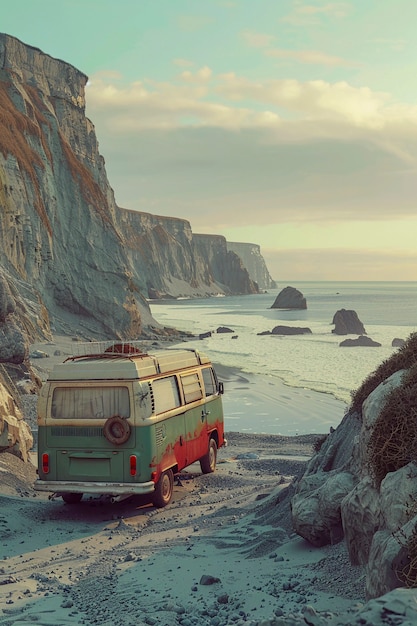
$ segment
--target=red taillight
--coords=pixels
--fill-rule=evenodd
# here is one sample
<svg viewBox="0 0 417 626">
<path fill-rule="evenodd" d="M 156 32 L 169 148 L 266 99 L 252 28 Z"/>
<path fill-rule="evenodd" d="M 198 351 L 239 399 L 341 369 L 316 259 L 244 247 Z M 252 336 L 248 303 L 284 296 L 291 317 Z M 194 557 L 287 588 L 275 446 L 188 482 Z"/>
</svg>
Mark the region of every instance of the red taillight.
<svg viewBox="0 0 417 626">
<path fill-rule="evenodd" d="M 130 474 L 131 476 L 135 476 L 137 471 L 137 458 L 135 455 L 131 455 L 130 458 Z"/>
<path fill-rule="evenodd" d="M 45 453 L 43 453 L 42 456 L 42 470 L 44 474 L 48 474 L 49 472 L 49 454 Z"/>
</svg>

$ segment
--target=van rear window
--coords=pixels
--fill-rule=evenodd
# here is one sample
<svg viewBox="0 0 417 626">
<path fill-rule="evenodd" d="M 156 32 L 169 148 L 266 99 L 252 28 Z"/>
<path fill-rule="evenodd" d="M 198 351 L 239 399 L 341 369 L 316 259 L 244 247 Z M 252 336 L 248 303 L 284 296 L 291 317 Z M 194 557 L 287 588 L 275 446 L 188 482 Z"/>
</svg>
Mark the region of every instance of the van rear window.
<svg viewBox="0 0 417 626">
<path fill-rule="evenodd" d="M 51 412 L 52 418 L 57 419 L 106 419 L 112 416 L 117 415 L 127 418 L 130 417 L 130 405 L 128 387 L 119 386 L 117 387 L 87 387 L 55 388 L 53 394 Z"/>
</svg>

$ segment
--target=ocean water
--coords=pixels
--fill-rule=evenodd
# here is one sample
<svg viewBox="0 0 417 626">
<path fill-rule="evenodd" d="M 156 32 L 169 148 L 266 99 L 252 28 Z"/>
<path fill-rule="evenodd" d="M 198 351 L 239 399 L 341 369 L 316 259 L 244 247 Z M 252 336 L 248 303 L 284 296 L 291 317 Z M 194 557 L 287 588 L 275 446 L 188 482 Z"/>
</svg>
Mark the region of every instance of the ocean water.
<svg viewBox="0 0 417 626">
<path fill-rule="evenodd" d="M 240 369 L 245 372 L 283 381 L 288 386 L 330 394 L 337 399 L 349 405 L 352 391 L 359 387 L 363 380 L 397 349 L 391 346 L 393 338 L 405 339 L 417 330 L 417 282 L 298 282 L 292 281 L 264 294 L 200 299 L 189 299 L 151 303 L 152 314 L 161 324 L 198 334 L 215 330 L 220 326 L 228 326 L 238 338 L 232 339 L 231 334 L 214 333 L 211 338 L 195 341 L 195 347 L 209 354 L 213 362 Z M 333 334 L 333 316 L 340 309 L 355 310 L 368 335 L 382 347 L 339 347 L 339 343 L 346 337 Z M 303 311 L 291 311 L 270 309 L 277 295 L 287 284 L 299 289 L 307 299 L 307 309 Z M 270 331 L 277 325 L 310 327 L 312 334 L 291 336 L 258 336 L 261 331 Z"/>
</svg>

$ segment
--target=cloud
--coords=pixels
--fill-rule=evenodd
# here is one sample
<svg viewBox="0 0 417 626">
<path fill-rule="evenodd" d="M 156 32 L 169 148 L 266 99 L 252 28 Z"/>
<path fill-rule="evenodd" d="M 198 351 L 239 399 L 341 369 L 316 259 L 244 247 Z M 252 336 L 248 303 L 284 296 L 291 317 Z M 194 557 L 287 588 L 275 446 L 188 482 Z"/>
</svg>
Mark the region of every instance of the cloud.
<svg viewBox="0 0 417 626">
<path fill-rule="evenodd" d="M 196 32 L 204 28 L 213 22 L 213 21 L 210 17 L 202 15 L 182 15 L 177 18 L 177 23 L 180 29 L 181 30 L 187 32 Z"/>
<path fill-rule="evenodd" d="M 119 204 L 129 208 L 182 217 L 190 220 L 196 232 L 207 228 L 206 232 L 221 232 L 238 224 L 277 225 L 283 222 L 318 224 L 322 221 L 400 219 L 405 215 L 415 215 L 416 177 L 414 169 L 403 169 L 396 158 L 364 142 L 313 141 L 306 143 L 295 142 L 276 144 L 267 142 L 269 132 L 247 129 L 234 134 L 221 128 L 185 128 L 168 131 L 145 131 L 137 135 L 133 132 L 116 138 L 103 132 L 104 140 L 98 125 L 100 148 L 106 156 L 108 174 Z"/>
<path fill-rule="evenodd" d="M 192 61 L 185 59 L 180 58 L 176 58 L 174 59 L 173 60 L 173 64 L 179 67 L 194 67 L 195 63 Z"/>
<path fill-rule="evenodd" d="M 320 14 L 329 15 L 333 17 L 345 17 L 350 11 L 350 4 L 342 2 L 332 3 L 327 3 L 323 5 L 308 5 L 298 2 L 295 8 L 295 12 L 301 15 L 315 15 Z"/>
<path fill-rule="evenodd" d="M 275 80 L 271 79 L 260 82 L 255 82 L 231 73 L 220 77 L 221 81 L 218 88 L 218 92 L 231 100 L 240 101 L 249 99 L 268 106 L 273 105 L 286 108 L 290 112 L 304 115 L 306 119 L 322 119 L 343 121 L 352 125 L 367 126 L 373 128 L 381 126 L 384 120 L 384 108 L 389 99 L 389 94 L 371 92 L 370 88 L 356 88 L 343 81 L 332 83 L 321 80 L 316 80 L 304 82 L 292 79 Z"/>
<path fill-rule="evenodd" d="M 217 75 L 208 67 L 186 70 L 165 83 L 147 80 L 125 83 L 120 76 L 94 75 L 87 90 L 87 113 L 95 124 L 102 154 L 106 156 L 107 170 L 118 203 L 128 208 L 189 219 L 195 231 L 219 232 L 241 222 L 248 224 L 278 224 L 283 221 L 359 220 L 368 218 L 374 220 L 415 214 L 417 155 L 417 107 L 395 102 L 389 94 L 355 87 L 345 82 L 307 81 L 274 79 L 254 81 L 233 73 Z"/>
<path fill-rule="evenodd" d="M 181 73 L 181 79 L 187 82 L 194 83 L 200 83 L 208 81 L 212 76 L 212 70 L 206 66 L 201 68 L 197 72 L 185 71 Z"/>
<path fill-rule="evenodd" d="M 242 32 L 242 37 L 248 46 L 256 48 L 262 48 L 270 46 L 273 40 L 274 40 L 274 36 L 268 34 L 260 33 L 255 32 L 246 30 L 246 31 Z"/>
<path fill-rule="evenodd" d="M 265 54 L 270 57 L 281 59 L 289 59 L 306 64 L 313 64 L 332 67 L 351 67 L 357 64 L 355 64 L 337 56 L 327 54 L 320 51 L 310 50 L 300 50 L 278 49 L 270 49 L 265 51 Z"/>
<path fill-rule="evenodd" d="M 90 108 L 107 112 L 109 128 L 113 126 L 119 132 L 155 128 L 174 128 L 184 126 L 215 126 L 232 130 L 240 128 L 269 128 L 279 132 L 280 138 L 304 141 L 312 137 L 342 138 L 360 133 L 364 136 L 368 132 L 369 141 L 391 140 L 395 136 L 414 137 L 417 129 L 417 106 L 394 103 L 389 93 L 375 92 L 366 87 L 355 87 L 344 81 L 332 83 L 320 80 L 302 82 L 294 79 L 269 79 L 261 81 L 254 81 L 232 73 L 216 75 L 207 66 L 194 71 L 186 70 L 170 82 L 137 81 L 125 85 L 118 77 L 98 75 L 92 77 L 88 87 L 88 104 Z"/>
<path fill-rule="evenodd" d="M 295 2 L 293 11 L 289 14 L 283 17 L 281 21 L 286 22 L 295 26 L 304 26 L 308 24 L 314 24 L 325 18 L 330 18 L 341 19 L 346 17 L 351 13 L 352 7 L 351 3 L 340 2 L 328 3 L 320 5 L 305 4 L 301 2 Z"/>
</svg>

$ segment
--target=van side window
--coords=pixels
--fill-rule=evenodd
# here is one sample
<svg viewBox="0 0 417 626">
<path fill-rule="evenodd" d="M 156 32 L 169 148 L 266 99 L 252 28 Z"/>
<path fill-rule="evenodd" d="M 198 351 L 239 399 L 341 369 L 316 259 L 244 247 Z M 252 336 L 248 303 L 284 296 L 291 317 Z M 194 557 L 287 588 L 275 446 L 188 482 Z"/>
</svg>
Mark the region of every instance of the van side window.
<svg viewBox="0 0 417 626">
<path fill-rule="evenodd" d="M 116 415 L 126 418 L 130 417 L 130 405 L 128 388 L 123 386 L 115 387 L 103 387 L 88 387 L 84 388 L 80 387 L 62 388 L 58 387 L 54 389 L 51 410 L 52 418 L 59 419 L 104 419 Z"/>
<path fill-rule="evenodd" d="M 170 376 L 165 378 L 155 380 L 152 382 L 153 394 L 155 406 L 155 414 L 159 414 L 174 408 L 180 406 L 180 401 L 178 388 L 176 378 L 175 376 Z"/>
<path fill-rule="evenodd" d="M 199 378 L 197 373 L 191 373 L 193 374 L 181 375 L 180 376 L 184 393 L 185 404 L 201 399 L 203 397 L 203 393 L 201 387 Z"/>
<path fill-rule="evenodd" d="M 213 395 L 217 392 L 216 386 L 216 382 L 214 376 L 213 370 L 210 368 L 202 369 L 202 372 L 205 390 L 205 395 L 208 396 Z"/>
</svg>

